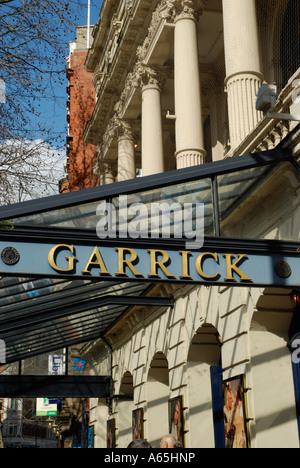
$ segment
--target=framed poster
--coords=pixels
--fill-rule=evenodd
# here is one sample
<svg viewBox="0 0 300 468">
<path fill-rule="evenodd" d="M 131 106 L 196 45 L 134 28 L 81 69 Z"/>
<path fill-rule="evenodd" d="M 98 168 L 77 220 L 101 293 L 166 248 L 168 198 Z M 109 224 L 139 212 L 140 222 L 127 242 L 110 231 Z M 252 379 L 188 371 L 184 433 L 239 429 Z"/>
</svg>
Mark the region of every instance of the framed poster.
<svg viewBox="0 0 300 468">
<path fill-rule="evenodd" d="M 183 402 L 183 396 L 179 396 L 169 400 L 169 433 L 172 434 L 182 447 L 184 447 L 184 425 Z"/>
<path fill-rule="evenodd" d="M 107 421 L 107 448 L 115 448 L 116 441 L 115 438 L 115 419 L 111 419 Z"/>
<path fill-rule="evenodd" d="M 237 376 L 237 377 L 224 381 L 222 386 L 223 396 L 223 411 L 225 435 L 225 448 L 249 448 L 249 439 L 248 434 L 246 410 L 244 386 L 244 376 Z"/>
<path fill-rule="evenodd" d="M 133 440 L 138 439 L 143 439 L 144 437 L 143 425 L 144 415 L 143 408 L 135 409 L 132 413 L 132 432 Z"/>
</svg>

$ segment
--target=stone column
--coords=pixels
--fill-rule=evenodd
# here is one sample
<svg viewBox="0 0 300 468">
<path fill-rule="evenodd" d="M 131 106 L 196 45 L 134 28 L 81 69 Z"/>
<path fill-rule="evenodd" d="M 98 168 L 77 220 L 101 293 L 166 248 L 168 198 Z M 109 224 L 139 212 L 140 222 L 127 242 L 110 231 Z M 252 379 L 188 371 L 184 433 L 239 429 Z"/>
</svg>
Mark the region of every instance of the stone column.
<svg viewBox="0 0 300 468">
<path fill-rule="evenodd" d="M 164 171 L 163 154 L 163 141 L 162 122 L 161 99 L 161 86 L 157 70 L 149 67 L 139 62 L 137 69 L 140 79 L 140 83 L 142 87 L 142 166 L 143 176 L 159 173 Z"/>
<path fill-rule="evenodd" d="M 176 139 L 176 155 L 178 169 L 204 163 L 206 155 L 204 148 L 203 126 L 201 96 L 201 90 L 197 41 L 197 23 L 199 1 L 195 0 L 182 0 L 179 4 L 181 10 L 177 11 L 177 15 L 175 19 L 174 57 L 175 89 Z"/>
<path fill-rule="evenodd" d="M 118 181 L 123 181 L 135 178 L 135 160 L 134 143 L 134 139 L 132 131 L 129 124 L 122 122 L 119 128 L 118 137 Z"/>
<path fill-rule="evenodd" d="M 115 176 L 113 168 L 114 162 L 103 158 L 103 143 L 97 146 L 97 160 L 93 170 L 93 172 L 99 179 L 99 186 L 108 184 L 116 182 L 115 181 Z"/>
<path fill-rule="evenodd" d="M 110 184 L 115 182 L 115 178 L 113 168 L 113 164 L 111 161 L 107 160 L 108 161 L 103 161 L 101 165 L 102 166 L 100 170 L 100 185 L 105 185 Z"/>
<path fill-rule="evenodd" d="M 256 15 L 256 9 L 255 0 L 223 0 L 224 41 L 225 45 L 226 76 L 225 85 L 228 96 L 228 108 L 230 139 L 231 150 L 234 150 L 255 127 L 261 118 L 262 114 L 255 109 L 255 99 L 257 92 L 263 81 L 263 77 L 261 73 L 259 45 Z"/>
</svg>

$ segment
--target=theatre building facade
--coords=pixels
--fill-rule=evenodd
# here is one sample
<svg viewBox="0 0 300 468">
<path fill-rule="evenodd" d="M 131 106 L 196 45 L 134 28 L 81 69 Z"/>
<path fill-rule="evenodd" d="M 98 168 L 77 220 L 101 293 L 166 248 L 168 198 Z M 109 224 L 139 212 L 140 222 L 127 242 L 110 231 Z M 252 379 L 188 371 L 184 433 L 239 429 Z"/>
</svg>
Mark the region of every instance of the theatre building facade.
<svg viewBox="0 0 300 468">
<path fill-rule="evenodd" d="M 87 360 L 94 375 L 109 375 L 113 378 L 109 397 L 90 399 L 89 425 L 93 427 L 94 447 L 126 448 L 133 438 L 142 437 L 158 448 L 163 435 L 172 433 L 185 448 L 256 448 L 299 447 L 300 395 L 299 341 L 300 325 L 300 175 L 298 161 L 300 154 L 300 44 L 300 7 L 299 0 L 104 0 L 85 62 L 86 71 L 94 75 L 95 107 L 83 135 L 84 143 L 98 148 L 94 173 L 101 186 L 91 189 L 93 197 L 86 206 L 95 208 L 93 223 L 87 226 L 88 208 L 80 229 L 90 229 L 80 247 L 79 235 L 71 240 L 56 240 L 47 250 L 46 262 L 51 274 L 88 282 L 95 288 L 100 274 L 102 287 L 109 296 L 116 294 L 114 309 L 99 308 L 94 320 L 102 330 L 84 340 L 80 355 Z M 184 207 L 201 203 L 204 222 L 204 243 L 199 247 L 178 234 L 174 217 L 169 235 L 154 235 L 152 207 L 158 203 L 177 203 Z M 107 213 L 100 203 L 109 201 L 114 204 L 112 229 L 86 248 L 90 233 L 100 227 L 99 216 Z M 67 217 L 62 210 L 61 225 L 57 218 L 53 226 L 67 229 L 79 212 L 78 208 Z M 120 214 L 126 201 L 132 230 Z M 30 219 L 18 223 L 21 213 L 14 217 L 16 231 Z M 83 196 L 85 190 L 58 197 Z M 190 213 L 196 227 L 198 214 Z M 121 313 L 117 309 L 127 293 Z M 82 207 L 89 199 L 78 198 Z M 51 224 L 51 212 L 45 221 Z"/>
<path fill-rule="evenodd" d="M 85 130 L 84 140 L 98 146 L 98 161 L 95 170 L 103 184 L 143 177 L 237 158 L 246 154 L 273 151 L 281 145 L 297 160 L 299 153 L 299 123 L 292 119 L 271 118 L 256 108 L 256 96 L 263 83 L 277 84 L 273 113 L 300 114 L 298 95 L 300 82 L 299 45 L 299 4 L 292 0 L 219 0 L 197 1 L 150 0 L 120 1 L 103 1 L 100 19 L 94 30 L 94 41 L 85 61 L 88 71 L 93 72 L 97 98 L 93 114 Z M 240 284 L 209 285 L 175 284 L 170 280 L 157 286 L 149 293 L 175 299 L 172 307 L 134 307 L 106 333 L 105 338 L 112 349 L 112 371 L 115 395 L 110 404 L 95 402 L 93 411 L 97 444 L 106 433 L 106 420 L 111 421 L 117 447 L 126 447 L 132 438 L 133 415 L 140 423 L 143 436 L 158 448 L 161 437 L 171 431 L 174 411 L 179 409 L 181 429 L 175 433 L 185 447 L 299 447 L 295 390 L 290 344 L 292 323 L 296 308 L 291 289 L 274 286 L 263 288 Z M 299 180 L 283 167 L 269 180 L 262 175 L 261 183 L 250 188 L 251 169 L 239 172 L 227 183 L 221 181 L 219 198 L 224 205 L 224 216 L 221 220 L 221 236 L 242 239 L 270 239 L 300 241 Z M 96 341 L 88 350 L 89 355 L 102 369 Z M 236 199 L 231 209 L 226 211 L 225 204 L 232 198 Z M 224 417 L 220 425 L 220 411 Z M 178 190 L 182 181 L 179 175 Z M 259 175 L 252 175 L 257 182 Z"/>
</svg>

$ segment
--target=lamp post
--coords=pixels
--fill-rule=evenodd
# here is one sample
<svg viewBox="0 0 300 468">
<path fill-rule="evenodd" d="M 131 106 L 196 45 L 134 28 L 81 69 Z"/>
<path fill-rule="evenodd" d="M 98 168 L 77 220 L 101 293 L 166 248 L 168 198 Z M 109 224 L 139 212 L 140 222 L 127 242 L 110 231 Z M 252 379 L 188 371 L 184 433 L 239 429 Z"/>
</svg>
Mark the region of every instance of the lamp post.
<svg viewBox="0 0 300 468">
<path fill-rule="evenodd" d="M 87 25 L 87 49 L 91 48 L 90 47 L 90 0 L 88 0 L 88 8 Z"/>
</svg>

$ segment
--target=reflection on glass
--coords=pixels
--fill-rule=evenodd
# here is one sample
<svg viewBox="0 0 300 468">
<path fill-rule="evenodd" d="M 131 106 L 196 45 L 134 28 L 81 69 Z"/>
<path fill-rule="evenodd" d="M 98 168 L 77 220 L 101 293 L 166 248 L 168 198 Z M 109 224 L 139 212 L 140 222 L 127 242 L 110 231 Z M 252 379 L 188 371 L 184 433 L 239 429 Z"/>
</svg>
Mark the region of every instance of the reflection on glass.
<svg viewBox="0 0 300 468">
<path fill-rule="evenodd" d="M 222 175 L 217 177 L 218 183 L 219 208 L 220 218 L 221 221 L 231 214 L 232 211 L 243 201 L 245 197 L 259 185 L 272 168 L 268 167 L 259 167 Z"/>
<path fill-rule="evenodd" d="M 89 304 L 92 299 L 99 298 L 100 301 L 108 295 L 125 296 L 142 295 L 150 288 L 148 283 L 120 282 L 77 280 L 14 278 L 3 278 L 0 282 L 0 326 L 2 331 L 1 338 L 5 341 L 7 362 L 46 353 L 70 345 L 87 342 L 100 337 L 102 333 L 124 313 L 128 306 L 121 304 L 104 304 L 90 309 Z"/>
<path fill-rule="evenodd" d="M 91 230 L 95 229 L 98 219 L 96 212 L 97 208 L 101 203 L 105 204 L 105 200 L 85 204 L 58 209 L 43 213 L 36 214 L 15 219 L 13 222 L 14 225 L 19 226 L 53 227 L 59 228 L 76 229 L 83 230 L 81 229 Z"/>
<path fill-rule="evenodd" d="M 69 207 L 20 218 L 14 220 L 14 226 L 31 226 L 50 227 L 85 230 L 95 230 L 99 223 L 104 224 L 106 230 L 111 229 L 110 223 L 112 218 L 112 212 L 116 221 L 114 228 L 118 237 L 119 232 L 128 234 L 128 225 L 135 226 L 141 232 L 148 233 L 150 238 L 151 233 L 157 232 L 157 236 L 183 238 L 190 222 L 190 231 L 195 232 L 198 226 L 197 215 L 197 205 L 204 204 L 204 218 L 205 232 L 211 235 L 213 231 L 213 212 L 211 179 L 203 179 L 182 184 L 173 185 L 152 190 L 115 197 L 111 200 L 101 200 L 92 203 Z M 153 220 L 155 213 L 158 221 L 155 225 Z M 187 219 L 185 233 L 183 220 Z M 138 237 L 149 237 L 145 235 Z"/>
<path fill-rule="evenodd" d="M 200 221 L 199 216 L 204 216 L 204 223 L 205 233 L 211 235 L 214 228 L 211 179 L 203 179 L 183 184 L 180 184 L 114 198 L 113 203 L 117 211 L 117 232 L 129 237 L 134 237 L 135 233 L 137 237 L 150 238 L 176 238 L 181 239 L 187 237 L 199 231 Z M 199 209 L 201 205 L 204 205 L 204 210 Z"/>
<path fill-rule="evenodd" d="M 25 217 L 21 217 L 13 221 L 15 226 L 34 226 L 95 231 L 98 227 L 103 234 L 102 238 L 171 238 L 180 239 L 189 238 L 189 234 L 197 231 L 200 215 L 204 220 L 204 236 L 218 235 L 216 224 L 221 226 L 221 236 L 234 237 L 264 237 L 265 233 L 250 226 L 254 217 L 260 214 L 257 209 L 274 211 L 274 207 L 268 205 L 272 196 L 276 202 L 276 210 L 282 210 L 285 204 L 299 204 L 298 193 L 294 190 L 299 188 L 299 172 L 289 161 L 279 163 L 275 161 L 274 164 L 258 165 L 245 170 L 237 170 L 216 176 L 216 201 L 213 195 L 214 174 L 192 181 L 174 184 L 168 186 L 132 193 L 117 195 L 111 199 L 105 199 Z M 296 234 L 288 234 L 281 232 L 278 238 L 287 239 L 294 238 Z M 215 223 L 214 215 L 217 211 L 219 215 L 219 222 Z M 197 211 L 197 206 L 204 205 L 204 212 Z M 276 200 L 280 194 L 280 200 Z"/>
<path fill-rule="evenodd" d="M 221 236 L 225 237 L 248 238 L 266 238 L 282 240 L 300 240 L 300 218 L 295 213 L 295 209 L 300 209 L 300 173 L 288 162 L 273 165 L 261 166 L 224 175 L 217 176 L 218 186 L 219 216 L 221 228 Z M 287 222 L 282 223 L 282 218 L 286 218 L 291 206 L 294 213 L 294 220 L 287 229 Z"/>
</svg>

